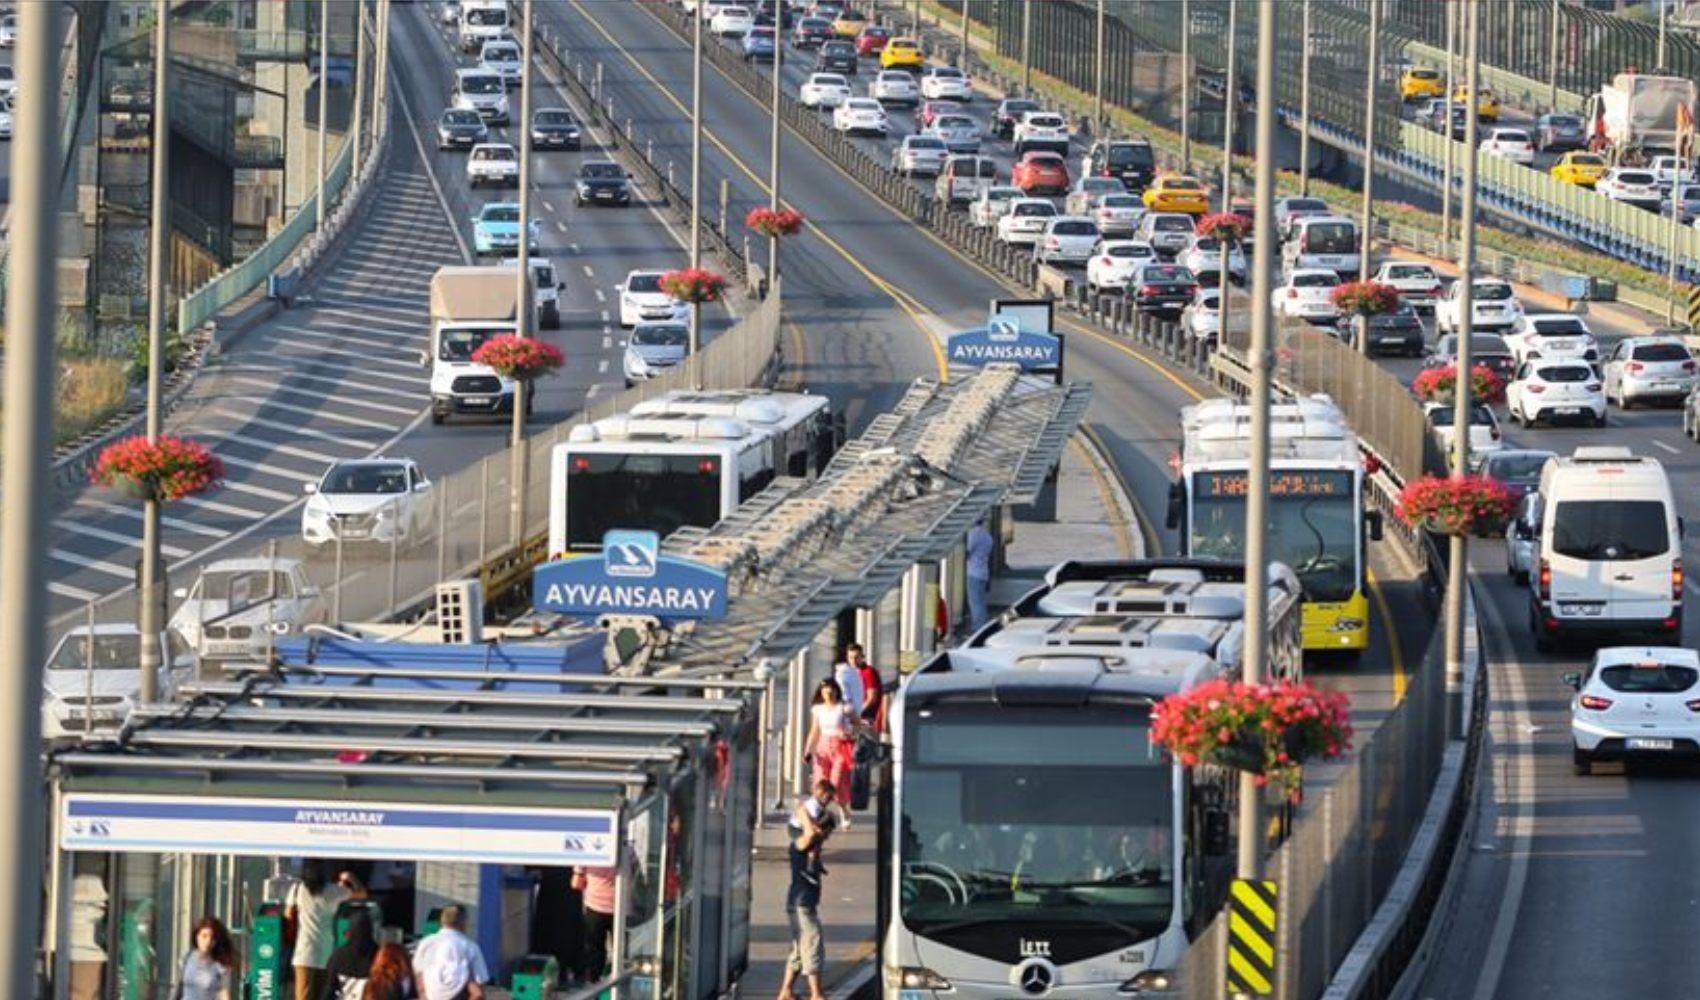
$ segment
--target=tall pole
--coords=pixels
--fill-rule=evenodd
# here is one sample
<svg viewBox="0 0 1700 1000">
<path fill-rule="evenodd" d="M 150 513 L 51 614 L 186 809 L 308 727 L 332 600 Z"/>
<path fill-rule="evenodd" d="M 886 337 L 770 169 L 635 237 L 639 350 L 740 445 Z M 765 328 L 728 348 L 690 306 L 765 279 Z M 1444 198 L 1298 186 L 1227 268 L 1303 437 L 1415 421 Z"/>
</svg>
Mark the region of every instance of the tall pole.
<svg viewBox="0 0 1700 1000">
<path fill-rule="evenodd" d="M 329 0 L 320 0 L 320 26 L 318 80 L 317 191 L 315 221 L 315 230 L 322 230 L 327 212 L 326 197 L 328 112 L 328 80 Z"/>
<path fill-rule="evenodd" d="M 1662 72 L 1666 65 L 1667 43 L 1668 0 L 1659 0 L 1659 15 L 1658 24 L 1656 70 Z"/>
<path fill-rule="evenodd" d="M 1374 239 L 1373 193 L 1375 169 L 1375 137 L 1379 74 L 1379 39 L 1383 3 L 1379 0 L 1370 0 L 1370 18 L 1367 66 L 1366 70 L 1361 225 L 1360 278 L 1367 278 L 1371 272 L 1371 256 Z M 1360 350 L 1367 354 L 1369 349 L 1368 328 L 1360 339 Z"/>
<path fill-rule="evenodd" d="M 782 134 L 780 81 L 783 74 L 783 42 L 776 25 L 771 97 L 771 120 L 769 162 L 769 208 L 776 213 L 782 206 L 781 185 L 781 142 Z M 770 291 L 776 289 L 779 276 L 779 236 L 769 237 L 769 264 L 768 287 Z"/>
<path fill-rule="evenodd" d="M 27 3 L 19 5 L 15 77 L 21 96 L 16 104 L 11 189 L 14 218 L 9 238 L 13 255 L 6 291 L 8 337 L 4 378 L 5 415 L 0 477 L 7 485 L 0 515 L 0 609 L 0 677 L 6 678 L 9 721 L 0 752 L 0 773 L 6 776 L 7 799 L 0 811 L 0 853 L 5 859 L 11 922 L 0 938 L 0 970 L 4 970 L 7 997 L 33 997 L 41 905 L 44 814 L 40 752 L 40 706 L 48 608 L 45 572 L 48 529 L 53 493 L 48 475 L 53 422 L 52 408 L 59 187 L 57 182 L 60 3 Z"/>
<path fill-rule="evenodd" d="M 1456 352 L 1457 372 L 1453 423 L 1452 474 L 1460 477 L 1469 471 L 1469 419 L 1472 405 L 1471 390 L 1472 353 L 1471 347 L 1475 245 L 1478 111 L 1479 103 L 1474 99 L 1479 83 L 1479 40 L 1480 0 L 1469 0 L 1469 23 L 1464 35 L 1468 100 L 1467 104 L 1459 270 L 1458 281 L 1463 282 L 1457 315 L 1464 318 Z M 1450 537 L 1447 593 L 1445 601 L 1445 682 L 1449 721 L 1448 732 L 1455 737 L 1462 736 L 1463 644 L 1464 592 L 1467 585 L 1468 538 L 1461 533 Z"/>
<path fill-rule="evenodd" d="M 689 206 L 690 220 L 689 262 L 692 269 L 700 268 L 701 254 L 701 218 L 702 100 L 703 24 L 706 4 L 698 0 L 693 21 L 691 173 Z M 688 332 L 688 355 L 694 359 L 700 348 L 699 328 L 700 304 L 692 303 L 690 324 Z M 779 43 L 778 30 L 776 25 L 776 51 Z"/>
<path fill-rule="evenodd" d="M 1300 67 L 1300 135 L 1299 139 L 1300 177 L 1300 196 L 1308 196 L 1310 179 L 1310 131 L 1309 127 L 1311 68 L 1311 0 L 1302 0 L 1301 29 L 1303 34 Z"/>
<path fill-rule="evenodd" d="M 1448 0 L 1446 12 L 1446 37 L 1447 41 L 1444 120 L 1441 131 L 1445 139 L 1443 161 L 1443 179 L 1440 248 L 1441 255 L 1446 256 L 1450 247 L 1452 227 L 1453 182 L 1455 177 L 1454 154 L 1455 144 L 1452 140 L 1453 97 L 1456 87 L 1456 58 L 1460 32 L 1458 28 L 1464 16 L 1463 0 Z"/>
<path fill-rule="evenodd" d="M 1550 14 L 1548 61 L 1548 108 L 1552 111 L 1557 111 L 1560 32 L 1560 0 L 1552 0 Z M 1450 30 L 1450 19 L 1448 23 Z"/>
<path fill-rule="evenodd" d="M 531 120 L 532 83 L 534 75 L 533 54 L 534 21 L 532 0 L 523 0 L 522 16 L 521 114 L 517 124 L 519 135 L 519 238 L 517 247 L 515 333 L 522 338 L 531 336 L 536 303 L 530 280 L 531 170 L 532 149 Z M 532 387 L 525 380 L 515 380 L 510 442 L 510 537 L 516 547 L 524 543 L 529 472 L 528 443 L 525 434 L 526 411 Z"/>
<path fill-rule="evenodd" d="M 356 47 L 355 82 L 351 139 L 352 143 L 351 178 L 358 175 L 362 161 L 362 144 L 366 127 L 364 107 L 367 94 L 365 78 L 368 58 L 366 29 L 367 13 L 367 0 L 356 0 Z"/>
<path fill-rule="evenodd" d="M 390 0 L 378 0 L 377 20 L 375 31 L 377 46 L 377 63 L 374 79 L 375 94 L 373 104 L 373 138 L 386 126 L 389 103 L 389 91 L 388 87 Z"/>
<path fill-rule="evenodd" d="M 1267 625 L 1267 554 L 1270 446 L 1273 358 L 1273 263 L 1277 256 L 1272 213 L 1264 209 L 1274 202 L 1276 149 L 1275 52 L 1276 17 L 1271 9 L 1263 8 L 1258 19 L 1256 74 L 1257 107 L 1255 139 L 1256 164 L 1254 186 L 1255 214 L 1254 233 L 1250 387 L 1251 425 L 1246 516 L 1246 647 L 1242 679 L 1251 685 L 1264 682 L 1269 644 Z M 1248 880 L 1262 877 L 1262 790 L 1250 772 L 1240 773 L 1237 875 Z"/>
<path fill-rule="evenodd" d="M 149 312 L 145 430 L 148 442 L 157 442 L 161 431 L 165 308 L 167 278 L 166 263 L 170 237 L 169 194 L 169 1 L 161 0 L 156 7 L 154 78 L 153 84 L 149 261 Z M 141 579 L 138 586 L 140 701 L 148 705 L 157 700 L 157 675 L 163 660 L 159 639 L 164 626 L 161 553 L 161 501 L 150 497 L 143 502 Z"/>
<path fill-rule="evenodd" d="M 1095 131 L 1102 131 L 1105 118 L 1104 110 L 1105 44 L 1105 0 L 1097 0 L 1096 13 L 1094 89 L 1095 95 L 1095 110 L 1094 127 Z"/>
<path fill-rule="evenodd" d="M 965 73 L 968 69 L 968 57 L 970 49 L 970 35 L 969 0 L 961 0 L 960 37 L 961 52 L 958 65 Z"/>
<path fill-rule="evenodd" d="M 1182 170 L 1191 173 L 1191 95 L 1194 84 L 1194 75 L 1191 65 L 1191 48 L 1192 25 L 1190 13 L 1190 0 L 1181 0 L 1181 74 L 1182 78 L 1180 116 L 1182 147 Z"/>
<path fill-rule="evenodd" d="M 1237 105 L 1236 54 L 1238 0 L 1228 0 L 1229 7 L 1227 39 L 1226 74 L 1224 85 L 1224 126 L 1221 207 L 1221 212 L 1227 212 L 1231 203 L 1233 179 L 1232 163 Z"/>
<path fill-rule="evenodd" d="M 1032 92 L 1031 85 L 1031 33 L 1033 3 L 1026 2 L 1022 3 L 1022 28 L 1021 51 L 1022 75 L 1022 97 L 1030 97 Z"/>
<path fill-rule="evenodd" d="M 1671 189 L 1667 252 L 1667 271 L 1666 326 L 1675 324 L 1677 290 L 1679 242 L 1681 230 L 1680 217 L 1680 204 L 1684 191 L 1694 174 L 1691 158 L 1693 143 L 1693 129 L 1691 125 L 1685 130 L 1679 128 L 1677 143 L 1678 163 Z M 1694 108 L 1690 107 L 1688 120 L 1691 124 Z"/>
</svg>

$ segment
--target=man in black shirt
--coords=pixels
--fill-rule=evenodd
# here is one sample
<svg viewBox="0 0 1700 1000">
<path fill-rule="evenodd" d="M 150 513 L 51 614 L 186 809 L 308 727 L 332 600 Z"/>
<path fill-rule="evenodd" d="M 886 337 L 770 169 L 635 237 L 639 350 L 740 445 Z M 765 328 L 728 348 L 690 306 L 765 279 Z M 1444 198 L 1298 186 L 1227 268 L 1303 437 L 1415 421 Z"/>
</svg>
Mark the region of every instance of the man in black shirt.
<svg viewBox="0 0 1700 1000">
<path fill-rule="evenodd" d="M 826 823 L 819 828 L 819 835 L 813 838 L 791 838 L 788 847 L 791 879 L 787 894 L 786 911 L 793 941 L 777 1000 L 798 1000 L 793 990 L 798 975 L 805 979 L 809 988 L 808 1000 L 825 1000 L 821 987 L 821 974 L 824 961 L 824 945 L 818 911 L 821 898 L 822 878 L 826 872 L 821 863 L 821 848 L 832 833 L 832 824 Z M 798 840 L 810 844 L 807 850 L 798 850 Z"/>
</svg>

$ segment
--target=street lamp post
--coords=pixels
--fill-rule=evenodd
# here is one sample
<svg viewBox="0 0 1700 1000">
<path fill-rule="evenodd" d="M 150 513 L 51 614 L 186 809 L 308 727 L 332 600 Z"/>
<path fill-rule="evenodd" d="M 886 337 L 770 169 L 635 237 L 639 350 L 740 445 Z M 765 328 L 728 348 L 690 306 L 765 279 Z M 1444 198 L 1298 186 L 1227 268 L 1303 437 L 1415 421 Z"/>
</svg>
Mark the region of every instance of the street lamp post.
<svg viewBox="0 0 1700 1000">
<path fill-rule="evenodd" d="M 1458 281 L 1462 283 L 1458 305 L 1464 326 L 1457 338 L 1452 474 L 1459 477 L 1469 472 L 1470 415 L 1472 404 L 1472 360 L 1470 319 L 1473 307 L 1473 278 L 1475 251 L 1477 148 L 1479 103 L 1475 98 L 1479 82 L 1479 42 L 1480 0 L 1469 0 L 1469 23 L 1464 33 L 1467 100 L 1461 231 Z M 1460 533 L 1450 536 L 1448 574 L 1444 621 L 1445 677 L 1450 735 L 1461 738 L 1463 675 L 1463 627 L 1465 590 L 1467 583 L 1468 537 Z"/>
<path fill-rule="evenodd" d="M 1190 53 L 1192 29 L 1190 10 L 1191 0 L 1182 0 L 1181 5 L 1182 28 L 1181 33 L 1181 89 L 1180 118 L 1182 149 L 1182 170 L 1190 174 L 1191 148 L 1191 95 L 1194 84 Z"/>
<path fill-rule="evenodd" d="M 689 210 L 690 221 L 689 264 L 692 269 L 700 268 L 701 258 L 701 227 L 702 139 L 703 133 L 702 100 L 703 27 L 705 3 L 698 1 L 693 19 L 692 103 L 691 124 L 691 168 Z M 693 304 L 688 335 L 688 352 L 693 367 L 700 348 L 699 328 L 700 306 Z M 779 41 L 776 27 L 776 50 Z"/>
<path fill-rule="evenodd" d="M 776 26 L 771 96 L 771 125 L 769 159 L 769 208 L 776 213 L 781 209 L 782 202 L 780 181 L 782 124 L 781 117 L 781 82 L 783 62 L 783 42 Z M 779 237 L 776 233 L 768 239 L 769 262 L 768 287 L 770 292 L 778 287 L 779 269 Z"/>
<path fill-rule="evenodd" d="M 1021 51 L 1022 75 L 1022 98 L 1030 97 L 1032 92 L 1031 87 L 1031 32 L 1033 3 L 1025 1 L 1022 5 L 1022 28 Z"/>
<path fill-rule="evenodd" d="M 1269 645 L 1267 625 L 1267 549 L 1273 353 L 1272 262 L 1276 255 L 1272 214 L 1267 208 L 1275 198 L 1275 26 L 1274 12 L 1265 6 L 1258 19 L 1256 89 L 1259 96 L 1256 119 L 1254 201 L 1259 208 L 1254 219 L 1254 280 L 1251 307 L 1250 380 L 1251 425 L 1246 516 L 1246 637 L 1242 679 L 1250 685 L 1264 682 Z M 1245 880 L 1261 878 L 1263 858 L 1262 789 L 1251 772 L 1241 772 L 1239 789 L 1237 875 Z"/>
<path fill-rule="evenodd" d="M 1440 251 L 1442 256 L 1447 255 L 1450 245 L 1452 226 L 1453 183 L 1455 178 L 1454 153 L 1455 142 L 1452 137 L 1453 98 L 1456 88 L 1456 63 L 1459 29 L 1464 9 L 1460 0 L 1448 0 L 1446 12 L 1446 69 L 1443 135 L 1446 140 L 1444 144 L 1442 206 L 1440 236 Z"/>
<path fill-rule="evenodd" d="M 1096 13 L 1094 89 L 1095 95 L 1095 111 L 1094 126 L 1095 134 L 1103 129 L 1104 115 L 1105 38 L 1105 0 L 1097 0 Z"/>
<path fill-rule="evenodd" d="M 1552 0 L 1550 14 L 1548 60 L 1548 108 L 1552 111 L 1557 111 L 1558 87 L 1558 71 L 1561 17 L 1560 12 L 1560 0 Z M 1451 23 L 1449 18 L 1448 24 L 1449 28 Z"/>
<path fill-rule="evenodd" d="M 1236 54 L 1238 0 L 1229 0 L 1226 65 L 1226 77 L 1224 83 L 1224 126 L 1221 211 L 1228 212 L 1231 201 L 1233 182 L 1232 163 L 1237 105 Z"/>
<path fill-rule="evenodd" d="M 960 44 L 961 52 L 959 58 L 958 66 L 966 72 L 968 68 L 968 56 L 970 48 L 970 35 L 969 0 L 961 0 L 960 37 Z"/>
<path fill-rule="evenodd" d="M 1657 71 L 1663 72 L 1666 66 L 1668 22 L 1668 11 L 1669 3 L 1665 0 L 1659 0 L 1658 4 L 1659 8 L 1656 67 Z"/>
<path fill-rule="evenodd" d="M 356 0 L 355 13 L 356 47 L 355 79 L 351 137 L 352 151 L 350 178 L 358 176 L 362 161 L 362 145 L 366 128 L 364 105 L 367 93 L 365 76 L 368 58 L 368 50 L 366 30 L 367 10 L 367 0 Z"/>
<path fill-rule="evenodd" d="M 145 433 L 149 444 L 157 442 L 161 431 L 167 274 L 166 261 L 169 242 L 169 120 L 170 4 L 162 1 L 157 5 L 152 113 L 152 145 L 148 282 L 148 340 Z M 139 674 L 139 699 L 144 705 L 156 702 L 158 674 L 164 658 L 159 639 L 164 626 L 161 550 L 161 500 L 151 495 L 143 502 L 141 572 L 138 588 Z"/>
<path fill-rule="evenodd" d="M 1311 0 L 1302 0 L 1301 19 L 1302 38 L 1300 68 L 1300 127 L 1299 148 L 1300 170 L 1300 196 L 1308 196 L 1310 179 L 1310 130 L 1309 126 L 1311 69 Z"/>
<path fill-rule="evenodd" d="M 329 0 L 320 0 L 320 31 L 319 35 L 318 86 L 317 175 L 317 192 L 315 218 L 315 231 L 322 231 L 327 213 L 326 195 L 328 111 L 328 86 Z"/>
<path fill-rule="evenodd" d="M 1362 200 L 1361 219 L 1360 278 L 1367 278 L 1371 271 L 1371 257 L 1374 241 L 1373 191 L 1375 172 L 1375 137 L 1379 74 L 1379 41 L 1382 11 L 1382 0 L 1370 0 L 1370 20 L 1365 95 Z M 1364 336 L 1359 338 L 1360 350 L 1367 355 L 1369 348 L 1369 339 L 1366 328 Z"/>
<path fill-rule="evenodd" d="M 534 19 L 532 0 L 523 0 L 521 94 L 521 113 L 517 124 L 519 133 L 519 204 L 515 316 L 515 335 L 522 338 L 531 336 L 535 302 L 530 280 L 531 166 L 532 151 L 531 118 Z M 529 470 L 529 449 L 524 427 L 532 388 L 524 378 L 513 381 L 513 409 L 510 439 L 510 533 L 512 542 L 516 547 L 524 544 Z"/>
</svg>

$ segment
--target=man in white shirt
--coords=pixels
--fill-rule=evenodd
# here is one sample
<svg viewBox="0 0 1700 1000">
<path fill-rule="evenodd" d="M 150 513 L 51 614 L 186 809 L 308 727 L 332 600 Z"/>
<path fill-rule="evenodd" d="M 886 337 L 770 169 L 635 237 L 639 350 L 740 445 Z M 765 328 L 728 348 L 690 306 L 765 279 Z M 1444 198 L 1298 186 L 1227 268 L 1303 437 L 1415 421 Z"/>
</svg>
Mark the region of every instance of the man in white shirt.
<svg viewBox="0 0 1700 1000">
<path fill-rule="evenodd" d="M 478 945 L 464 934 L 466 911 L 457 905 L 443 908 L 440 917 L 440 930 L 422 940 L 417 946 L 413 960 L 416 987 L 422 1000 L 483 1000 L 485 994 L 482 983 L 491 978 L 484 957 Z"/>
<path fill-rule="evenodd" d="M 865 694 L 859 670 L 849 655 L 851 648 L 859 652 L 862 648 L 854 643 L 847 647 L 845 658 L 834 666 L 834 680 L 839 686 L 843 703 L 849 706 L 854 714 L 859 718 L 864 710 Z"/>
</svg>

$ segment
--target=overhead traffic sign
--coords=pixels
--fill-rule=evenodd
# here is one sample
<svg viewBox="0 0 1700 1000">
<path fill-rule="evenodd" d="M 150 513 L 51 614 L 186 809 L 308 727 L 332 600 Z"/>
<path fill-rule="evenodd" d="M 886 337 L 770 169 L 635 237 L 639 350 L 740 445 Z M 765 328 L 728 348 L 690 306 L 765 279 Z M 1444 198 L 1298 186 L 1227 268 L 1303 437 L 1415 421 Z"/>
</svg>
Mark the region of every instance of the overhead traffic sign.
<svg viewBox="0 0 1700 1000">
<path fill-rule="evenodd" d="M 672 621 L 722 618 L 726 615 L 727 581 L 724 573 L 710 566 L 661 553 L 659 536 L 653 531 L 612 530 L 604 534 L 602 552 L 564 558 L 536 567 L 533 578 L 533 605 L 539 610 L 578 615 L 644 615 Z"/>
<path fill-rule="evenodd" d="M 1271 880 L 1236 879 L 1232 882 L 1229 903 L 1229 930 L 1225 981 L 1229 998 L 1274 995 L 1276 978 L 1275 963 L 1277 913 L 1277 883 Z"/>
</svg>

